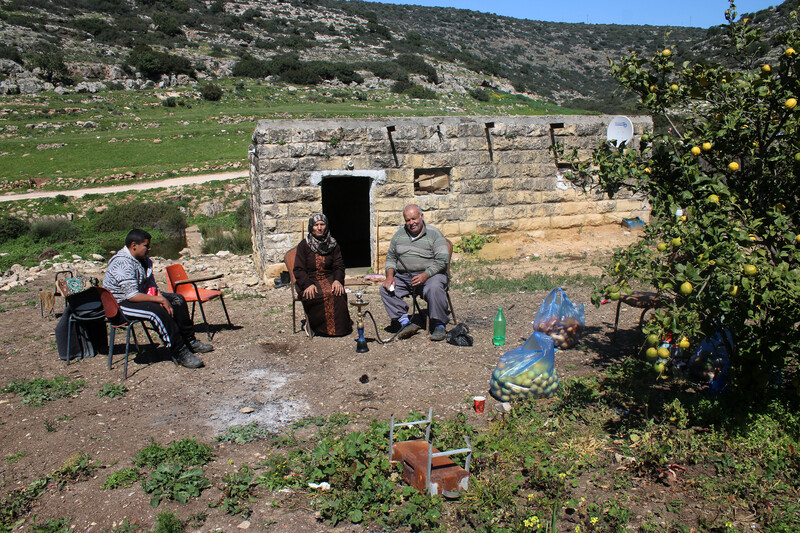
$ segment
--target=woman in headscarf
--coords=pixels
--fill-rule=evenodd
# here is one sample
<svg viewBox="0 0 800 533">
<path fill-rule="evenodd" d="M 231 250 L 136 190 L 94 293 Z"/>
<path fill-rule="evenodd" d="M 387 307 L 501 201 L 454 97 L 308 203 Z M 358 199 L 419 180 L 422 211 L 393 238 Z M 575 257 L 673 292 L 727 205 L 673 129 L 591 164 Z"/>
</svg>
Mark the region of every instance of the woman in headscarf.
<svg viewBox="0 0 800 533">
<path fill-rule="evenodd" d="M 323 214 L 314 214 L 309 219 L 307 237 L 298 244 L 293 272 L 311 328 L 314 334 L 330 336 L 343 336 L 352 333 L 352 321 L 349 314 L 348 305 L 344 287 L 345 269 L 340 247 L 330 233 L 327 217 Z"/>
</svg>

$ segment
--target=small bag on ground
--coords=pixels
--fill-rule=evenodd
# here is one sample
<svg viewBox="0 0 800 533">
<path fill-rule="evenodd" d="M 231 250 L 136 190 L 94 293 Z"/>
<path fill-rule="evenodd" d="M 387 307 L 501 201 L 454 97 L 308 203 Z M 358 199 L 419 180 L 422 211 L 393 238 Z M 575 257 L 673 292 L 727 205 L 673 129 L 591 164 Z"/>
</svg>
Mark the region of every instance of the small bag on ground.
<svg viewBox="0 0 800 533">
<path fill-rule="evenodd" d="M 552 339 L 548 335 L 538 332 L 534 332 L 523 345 L 509 351 L 502 355 L 492 375 L 490 382 L 490 395 L 499 401 L 506 402 L 517 399 L 548 397 L 555 393 L 559 385 L 559 381 L 554 364 L 554 347 Z"/>
<path fill-rule="evenodd" d="M 473 346 L 473 337 L 469 333 L 469 327 L 464 323 L 458 323 L 451 331 L 447 333 L 446 341 L 452 345 L 461 346 Z"/>
<path fill-rule="evenodd" d="M 534 331 L 542 332 L 550 336 L 553 340 L 556 349 L 566 349 L 574 345 L 585 326 L 584 304 L 575 304 L 570 301 L 563 290 L 557 287 L 550 292 L 541 305 L 533 322 Z"/>
</svg>

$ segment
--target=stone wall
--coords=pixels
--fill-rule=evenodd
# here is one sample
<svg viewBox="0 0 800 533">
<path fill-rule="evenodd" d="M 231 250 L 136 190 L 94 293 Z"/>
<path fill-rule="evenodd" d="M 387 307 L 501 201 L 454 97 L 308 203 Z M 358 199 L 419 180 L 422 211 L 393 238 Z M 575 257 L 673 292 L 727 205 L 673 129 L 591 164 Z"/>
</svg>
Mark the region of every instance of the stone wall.
<svg viewBox="0 0 800 533">
<path fill-rule="evenodd" d="M 621 223 L 621 219 L 639 216 L 646 221 L 650 207 L 640 199 L 622 193 L 611 200 L 574 189 L 561 175 L 567 168 L 549 150 L 554 140 L 568 151 L 577 147 L 582 158 L 588 158 L 591 149 L 604 139 L 611 116 L 573 116 L 452 117 L 304 120 L 261 120 L 256 127 L 250 152 L 250 184 L 252 193 L 254 260 L 261 277 L 273 276 L 269 266 L 282 262 L 284 254 L 304 237 L 307 218 L 313 213 L 322 211 L 322 182 L 347 177 L 362 177 L 369 180 L 369 211 L 372 267 L 380 271 L 388 242 L 402 220 L 401 211 L 410 202 L 422 206 L 426 222 L 439 228 L 453 240 L 473 232 L 486 235 L 514 232 L 534 232 Z M 635 147 L 642 132 L 653 128 L 650 117 L 633 117 Z"/>
</svg>

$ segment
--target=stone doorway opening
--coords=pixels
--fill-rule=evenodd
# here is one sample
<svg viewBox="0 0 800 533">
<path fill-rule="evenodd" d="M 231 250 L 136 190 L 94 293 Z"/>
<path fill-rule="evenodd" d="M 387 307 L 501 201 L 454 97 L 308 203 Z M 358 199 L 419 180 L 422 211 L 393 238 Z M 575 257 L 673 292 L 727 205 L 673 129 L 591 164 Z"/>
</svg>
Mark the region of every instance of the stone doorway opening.
<svg viewBox="0 0 800 533">
<path fill-rule="evenodd" d="M 322 211 L 328 218 L 332 235 L 340 245 L 346 268 L 354 268 L 371 267 L 372 263 L 371 244 L 371 178 L 363 176 L 337 176 L 324 178 L 321 183 Z"/>
</svg>

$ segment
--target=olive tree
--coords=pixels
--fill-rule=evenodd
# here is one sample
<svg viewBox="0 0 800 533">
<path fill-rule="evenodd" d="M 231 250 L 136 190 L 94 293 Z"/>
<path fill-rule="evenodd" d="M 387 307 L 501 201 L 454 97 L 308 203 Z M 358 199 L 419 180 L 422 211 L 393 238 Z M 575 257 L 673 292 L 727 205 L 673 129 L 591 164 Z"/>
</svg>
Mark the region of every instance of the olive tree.
<svg viewBox="0 0 800 533">
<path fill-rule="evenodd" d="M 576 163 L 570 179 L 587 190 L 599 190 L 611 197 L 623 188 L 648 198 L 652 211 L 641 240 L 625 249 L 617 250 L 592 298 L 596 306 L 603 297 L 619 298 L 636 287 L 653 287 L 667 304 L 655 312 L 644 329 L 654 345 L 668 338 L 690 351 L 703 339 L 719 334 L 730 357 L 730 385 L 740 391 L 757 390 L 798 358 L 800 309 L 800 140 L 798 98 L 800 94 L 800 25 L 796 11 L 790 17 L 788 30 L 766 41 L 750 19 L 738 19 L 733 2 L 726 12 L 727 47 L 738 68 L 727 68 L 711 63 L 683 61 L 679 50 L 665 48 L 649 59 L 633 53 L 610 65 L 613 75 L 666 127 L 642 135 L 638 147 L 599 145 L 590 162 Z M 665 376 L 669 371 L 670 359 L 655 361 L 655 368 Z"/>
</svg>

